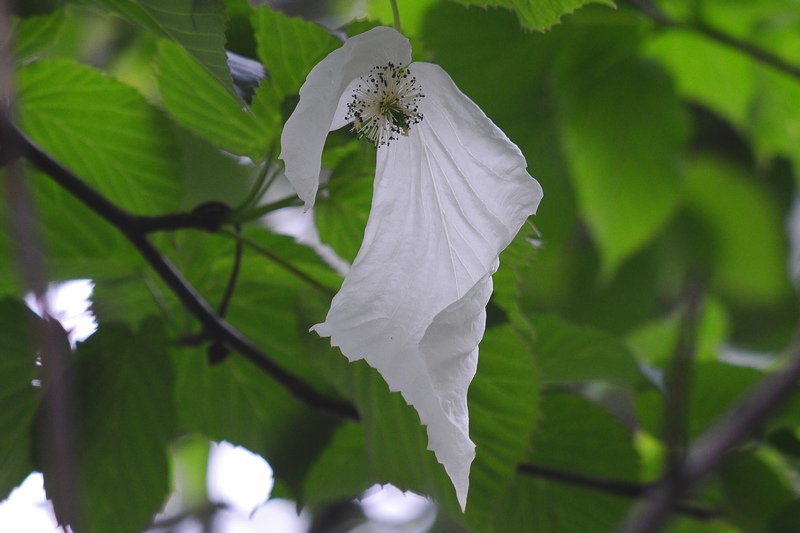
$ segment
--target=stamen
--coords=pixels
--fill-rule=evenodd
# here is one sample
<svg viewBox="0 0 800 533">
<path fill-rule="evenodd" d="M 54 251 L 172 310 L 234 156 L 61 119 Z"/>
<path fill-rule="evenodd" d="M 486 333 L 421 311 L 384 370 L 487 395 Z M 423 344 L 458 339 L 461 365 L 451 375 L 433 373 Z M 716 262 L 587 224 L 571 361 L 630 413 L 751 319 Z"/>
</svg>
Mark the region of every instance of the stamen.
<svg viewBox="0 0 800 533">
<path fill-rule="evenodd" d="M 368 75 L 361 77 L 360 82 L 353 92 L 353 100 L 348 106 L 347 120 L 353 123 L 353 131 L 368 139 L 378 147 L 386 145 L 391 141 L 398 139 L 398 135 L 407 136 L 411 126 L 422 122 L 423 116 L 418 107 L 419 100 L 424 97 L 416 84 L 416 78 L 412 77 L 408 68 L 395 66 L 392 62 L 387 65 L 373 67 Z"/>
</svg>

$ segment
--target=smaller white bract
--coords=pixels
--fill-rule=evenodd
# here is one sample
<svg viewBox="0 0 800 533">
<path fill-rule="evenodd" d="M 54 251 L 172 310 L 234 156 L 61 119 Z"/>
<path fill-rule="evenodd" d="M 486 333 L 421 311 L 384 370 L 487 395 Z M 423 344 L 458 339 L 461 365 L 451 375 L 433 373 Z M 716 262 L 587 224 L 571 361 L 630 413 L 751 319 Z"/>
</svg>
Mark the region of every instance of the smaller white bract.
<svg viewBox="0 0 800 533">
<path fill-rule="evenodd" d="M 347 125 L 377 146 L 377 162 L 372 205 L 361 248 L 324 322 L 313 327 L 322 336 L 328 336 L 350 361 L 364 359 L 381 373 L 392 391 L 398 391 L 417 411 L 428 432 L 429 446 L 452 480 L 460 506 L 465 508 L 475 447 L 469 437 L 467 390 L 477 368 L 478 346 L 485 330 L 485 308 L 492 291 L 492 275 L 499 266 L 499 255 L 538 206 L 543 194 L 539 184 L 526 172 L 526 161 L 519 150 L 453 82 L 439 66 L 423 62 L 411 63 L 410 41 L 391 28 L 379 27 L 353 37 L 313 68 L 301 89 L 299 103 L 285 125 L 281 140 L 286 176 L 308 208 L 313 205 L 318 188 L 322 153 L 327 133 Z"/>
</svg>

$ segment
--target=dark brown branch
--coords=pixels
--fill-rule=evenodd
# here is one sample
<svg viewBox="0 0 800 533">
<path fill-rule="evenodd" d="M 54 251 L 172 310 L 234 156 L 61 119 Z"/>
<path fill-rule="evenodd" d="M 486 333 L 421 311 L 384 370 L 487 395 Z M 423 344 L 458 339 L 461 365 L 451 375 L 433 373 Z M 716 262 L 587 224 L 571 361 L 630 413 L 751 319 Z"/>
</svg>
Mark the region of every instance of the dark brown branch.
<svg viewBox="0 0 800 533">
<path fill-rule="evenodd" d="M 721 44 L 736 50 L 749 56 L 755 60 L 800 80 L 800 66 L 791 63 L 779 56 L 755 45 L 751 42 L 731 35 L 709 26 L 701 21 L 689 22 L 679 21 L 671 18 L 650 0 L 629 0 L 630 4 L 642 13 L 663 27 L 679 29 L 697 33 Z"/>
<path fill-rule="evenodd" d="M 20 154 L 87 206 L 123 233 L 161 278 L 171 289 L 190 313 L 198 319 L 206 333 L 234 349 L 279 383 L 296 398 L 313 408 L 345 418 L 358 419 L 358 413 L 352 405 L 334 400 L 322 395 L 309 385 L 277 364 L 218 314 L 147 237 L 148 227 L 142 224 L 142 219 L 123 210 L 111 202 L 51 157 L 12 124 L 11 130 L 20 149 Z"/>
<path fill-rule="evenodd" d="M 230 212 L 230 208 L 225 204 L 218 202 L 210 202 L 200 205 L 189 212 L 182 212 L 156 216 L 133 216 L 132 222 L 137 232 L 146 234 L 161 231 L 184 229 L 198 229 L 216 233 L 225 221 Z"/>
<path fill-rule="evenodd" d="M 795 394 L 800 380 L 800 343 L 795 343 L 791 350 L 791 357 L 785 368 L 765 378 L 691 445 L 684 461 L 673 471 L 644 495 L 645 499 L 627 518 L 621 530 L 625 533 L 651 533 L 657 531 L 665 522 L 668 514 L 685 494 L 706 476 L 718 468 L 730 451 L 744 442 L 782 404 Z"/>
<path fill-rule="evenodd" d="M 522 474 L 561 483 L 603 492 L 615 496 L 630 498 L 638 498 L 651 488 L 652 484 L 643 484 L 590 476 L 527 463 L 518 464 L 517 471 Z M 723 514 L 721 510 L 688 503 L 679 503 L 674 507 L 673 512 L 698 520 L 709 520 L 721 517 Z"/>
<path fill-rule="evenodd" d="M 326 296 L 332 297 L 336 294 L 336 290 L 321 283 L 294 266 L 289 262 L 283 259 L 266 248 L 240 234 L 236 234 L 223 231 L 221 234 L 235 238 L 238 242 L 242 242 L 257 252 L 270 260 L 282 268 L 307 284 L 322 294 Z"/>
</svg>

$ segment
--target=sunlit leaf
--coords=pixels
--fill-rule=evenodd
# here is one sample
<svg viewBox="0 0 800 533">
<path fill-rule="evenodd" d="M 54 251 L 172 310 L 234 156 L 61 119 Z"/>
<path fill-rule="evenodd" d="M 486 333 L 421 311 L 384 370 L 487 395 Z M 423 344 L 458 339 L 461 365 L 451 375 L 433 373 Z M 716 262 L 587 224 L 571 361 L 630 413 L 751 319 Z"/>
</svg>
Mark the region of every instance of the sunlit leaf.
<svg viewBox="0 0 800 533">
<path fill-rule="evenodd" d="M 306 76 L 313 66 L 342 43 L 319 25 L 297 18 L 291 18 L 265 6 L 255 9 L 252 19 L 258 44 L 258 52 L 269 73 L 269 80 L 264 82 L 269 84 L 279 94 L 283 96 L 296 94 L 305 80 Z"/>
<path fill-rule="evenodd" d="M 727 295 L 739 301 L 754 303 L 766 303 L 789 295 L 790 289 L 786 272 L 785 260 L 787 253 L 785 241 L 782 237 L 782 222 L 776 201 L 762 185 L 748 176 L 742 169 L 718 159 L 703 157 L 693 161 L 687 173 L 686 192 L 688 203 L 697 218 L 707 226 L 713 241 L 706 243 L 714 262 L 714 284 Z M 720 192 L 724 190 L 724 201 L 720 201 Z"/>
<path fill-rule="evenodd" d="M 237 102 L 243 103 L 234 87 L 225 50 L 225 32 L 226 16 L 224 3 L 220 0 L 136 0 L 137 4 L 142 7 L 163 32 L 190 53 L 198 62 Z"/>
<path fill-rule="evenodd" d="M 597 61 L 590 49 L 576 61 L 565 64 L 561 73 L 560 94 L 563 98 L 562 135 L 581 211 L 599 247 L 604 277 L 609 278 L 621 262 L 643 246 L 661 229 L 677 205 L 680 191 L 680 173 L 677 165 L 679 151 L 686 138 L 687 126 L 685 113 L 665 72 L 630 57 L 608 61 Z M 591 48 L 593 40 L 590 36 L 582 43 Z"/>
<path fill-rule="evenodd" d="M 92 69 L 67 60 L 33 62 L 18 71 L 19 122 L 23 130 L 55 158 L 114 202 L 138 214 L 154 214 L 176 209 L 180 203 L 181 189 L 179 167 L 175 158 L 175 145 L 164 117 L 134 89 Z"/>
<path fill-rule="evenodd" d="M 561 22 L 564 15 L 571 14 L 584 5 L 594 2 L 604 4 L 612 7 L 616 5 L 610 0 L 556 0 L 548 2 L 539 2 L 535 0 L 455 0 L 468 5 L 474 5 L 484 7 L 501 7 L 513 10 L 517 15 L 522 25 L 529 29 L 543 31 Z"/>
<path fill-rule="evenodd" d="M 257 89 L 250 109 L 245 109 L 238 103 L 230 98 L 224 89 L 182 48 L 166 40 L 159 45 L 157 79 L 165 108 L 180 124 L 218 147 L 234 154 L 248 156 L 255 161 L 261 161 L 267 154 L 270 144 L 274 141 L 280 120 L 279 103 L 266 88 Z"/>
<path fill-rule="evenodd" d="M 48 14 L 22 19 L 14 19 L 13 32 L 14 38 L 13 56 L 19 61 L 27 61 L 50 50 L 60 33 L 64 25 L 65 17 L 63 10 L 57 10 Z"/>
<path fill-rule="evenodd" d="M 750 106 L 755 88 L 755 69 L 746 56 L 736 51 L 696 34 L 675 31 L 662 33 L 646 43 L 645 51 L 668 69 L 676 83 L 677 89 L 683 97 L 706 106 L 727 119 L 744 132 L 749 119 Z"/>
</svg>

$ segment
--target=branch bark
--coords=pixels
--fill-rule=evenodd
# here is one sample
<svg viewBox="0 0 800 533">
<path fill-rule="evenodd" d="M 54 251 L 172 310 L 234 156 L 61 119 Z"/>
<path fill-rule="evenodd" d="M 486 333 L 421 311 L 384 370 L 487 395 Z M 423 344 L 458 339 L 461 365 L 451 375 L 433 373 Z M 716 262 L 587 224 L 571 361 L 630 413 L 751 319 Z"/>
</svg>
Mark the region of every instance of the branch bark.
<svg viewBox="0 0 800 533">
<path fill-rule="evenodd" d="M 791 357 L 783 369 L 765 378 L 689 447 L 685 460 L 664 478 L 645 493 L 643 501 L 634 508 L 623 523 L 620 531 L 624 533 L 652 533 L 664 525 L 668 515 L 678 500 L 685 496 L 688 491 L 721 465 L 729 451 L 741 444 L 782 404 L 796 393 L 800 376 L 800 342 L 795 342 L 791 349 Z"/>
</svg>

